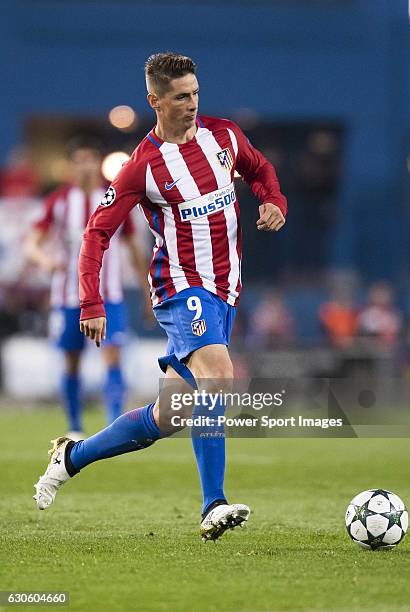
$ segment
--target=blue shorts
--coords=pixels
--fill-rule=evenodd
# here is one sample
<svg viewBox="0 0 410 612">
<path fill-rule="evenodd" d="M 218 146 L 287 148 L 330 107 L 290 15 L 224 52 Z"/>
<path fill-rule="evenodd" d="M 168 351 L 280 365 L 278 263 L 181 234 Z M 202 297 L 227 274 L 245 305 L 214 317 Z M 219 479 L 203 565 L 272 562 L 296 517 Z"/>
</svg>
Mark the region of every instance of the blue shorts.
<svg viewBox="0 0 410 612">
<path fill-rule="evenodd" d="M 75 308 L 62 307 L 53 310 L 50 316 L 50 320 L 49 324 L 51 337 L 58 347 L 65 351 L 83 351 L 85 344 L 85 338 L 84 334 L 80 332 L 79 322 L 80 316 L 80 308 Z M 126 306 L 122 303 L 106 303 L 105 307 L 107 318 L 107 330 L 105 344 L 113 345 L 119 347 L 123 345 L 126 337 L 127 321 Z"/>
<path fill-rule="evenodd" d="M 234 307 L 228 304 L 216 295 L 201 287 L 191 287 L 178 293 L 154 308 L 154 313 L 158 322 L 165 331 L 168 338 L 167 354 L 158 360 L 161 369 L 165 372 L 168 365 L 175 363 L 175 358 L 182 363 L 192 352 L 204 346 L 212 344 L 220 344 L 229 345 L 232 328 L 236 311 Z"/>
</svg>

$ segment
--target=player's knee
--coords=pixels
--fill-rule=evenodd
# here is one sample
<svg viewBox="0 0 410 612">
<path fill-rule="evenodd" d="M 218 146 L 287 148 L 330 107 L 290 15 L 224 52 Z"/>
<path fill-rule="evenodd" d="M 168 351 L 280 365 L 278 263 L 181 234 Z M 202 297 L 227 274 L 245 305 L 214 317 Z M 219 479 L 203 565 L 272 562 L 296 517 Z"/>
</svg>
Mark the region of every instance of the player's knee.
<svg viewBox="0 0 410 612">
<path fill-rule="evenodd" d="M 226 360 L 220 363 L 209 364 L 207 367 L 202 367 L 196 377 L 200 388 L 204 388 L 208 393 L 216 393 L 221 391 L 228 392 L 232 389 L 233 375 L 233 366 L 230 360 Z"/>
<path fill-rule="evenodd" d="M 232 377 L 228 377 L 226 371 L 223 375 L 220 371 L 217 376 L 210 376 L 205 379 L 201 380 L 200 388 L 204 389 L 208 393 L 212 394 L 219 393 L 228 393 L 232 391 L 233 383 Z"/>
<path fill-rule="evenodd" d="M 191 414 L 191 411 L 187 412 L 186 409 L 178 410 L 177 411 L 172 401 L 163 401 L 160 396 L 157 400 L 153 409 L 153 417 L 156 424 L 160 431 L 162 436 L 166 437 L 184 429 L 185 428 L 184 419 L 188 418 Z M 178 417 L 176 421 L 174 417 Z"/>
<path fill-rule="evenodd" d="M 120 365 L 120 350 L 118 346 L 112 345 L 107 345 L 104 349 L 103 356 L 106 367 L 110 368 L 112 367 L 116 367 Z"/>
<path fill-rule="evenodd" d="M 215 378 L 223 379 L 227 381 L 231 381 L 232 380 L 234 375 L 233 372 L 233 365 L 229 358 L 224 364 L 223 363 L 220 367 L 218 366 L 214 375 Z"/>
<path fill-rule="evenodd" d="M 80 353 L 75 351 L 65 352 L 65 365 L 66 373 L 71 376 L 77 375 L 79 371 L 80 359 Z"/>
<path fill-rule="evenodd" d="M 223 387 L 230 386 L 230 382 L 233 378 L 233 366 L 228 352 L 226 347 L 221 347 L 207 346 L 192 354 L 187 364 L 196 379 L 199 386 L 213 392 L 220 389 L 222 384 Z"/>
</svg>

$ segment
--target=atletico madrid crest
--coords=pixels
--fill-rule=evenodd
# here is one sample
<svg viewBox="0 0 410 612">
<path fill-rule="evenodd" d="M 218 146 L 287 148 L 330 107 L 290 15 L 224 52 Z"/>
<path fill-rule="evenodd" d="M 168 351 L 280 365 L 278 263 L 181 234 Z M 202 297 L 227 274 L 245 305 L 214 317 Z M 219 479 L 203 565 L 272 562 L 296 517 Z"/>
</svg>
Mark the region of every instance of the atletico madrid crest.
<svg viewBox="0 0 410 612">
<path fill-rule="evenodd" d="M 201 336 L 205 333 L 206 329 L 206 324 L 205 320 L 201 319 L 201 320 L 192 321 L 191 326 L 193 334 L 198 335 L 196 336 Z"/>
<path fill-rule="evenodd" d="M 232 168 L 233 164 L 233 160 L 231 152 L 229 148 L 226 148 L 216 153 L 218 159 L 220 163 L 226 170 L 230 171 Z"/>
</svg>

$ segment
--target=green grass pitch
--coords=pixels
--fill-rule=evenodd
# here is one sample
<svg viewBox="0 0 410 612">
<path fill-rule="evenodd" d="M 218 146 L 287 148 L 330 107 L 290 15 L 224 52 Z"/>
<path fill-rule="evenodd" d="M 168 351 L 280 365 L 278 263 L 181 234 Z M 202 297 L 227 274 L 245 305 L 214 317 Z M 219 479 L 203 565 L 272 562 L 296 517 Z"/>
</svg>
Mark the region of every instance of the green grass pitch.
<svg viewBox="0 0 410 612">
<path fill-rule="evenodd" d="M 198 534 L 200 502 L 199 484 L 189 439 L 163 441 L 146 450 L 91 465 L 61 490 L 52 509 L 41 512 L 35 508 L 33 483 L 44 470 L 50 439 L 64 432 L 64 419 L 58 410 L 35 411 L 1 410 L 0 415 L 1 446 L 0 451 L 0 517 L 1 523 L 0 590 L 64 590 L 70 593 L 70 610 L 207 611 L 335 610 L 410 611 L 410 537 L 392 552 L 361 551 L 349 540 L 344 525 L 344 513 L 350 499 L 363 489 L 380 487 L 392 490 L 410 503 L 409 441 L 401 439 L 228 439 L 227 491 L 231 500 L 250 504 L 253 513 L 246 529 L 226 533 L 219 544 L 201 542 Z M 102 415 L 97 412 L 87 413 L 87 429 L 90 433 L 102 427 Z"/>
</svg>

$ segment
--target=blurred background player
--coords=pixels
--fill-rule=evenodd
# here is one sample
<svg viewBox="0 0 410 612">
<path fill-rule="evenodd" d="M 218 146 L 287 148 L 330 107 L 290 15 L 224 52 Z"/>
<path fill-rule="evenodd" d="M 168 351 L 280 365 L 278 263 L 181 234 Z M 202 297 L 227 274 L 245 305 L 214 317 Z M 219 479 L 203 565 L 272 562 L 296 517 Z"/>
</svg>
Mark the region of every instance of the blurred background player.
<svg viewBox="0 0 410 612">
<path fill-rule="evenodd" d="M 388 349 L 393 347 L 397 344 L 402 326 L 402 318 L 401 314 L 397 309 L 394 303 L 394 296 L 392 288 L 387 282 L 380 281 L 370 286 L 368 293 L 367 302 L 359 313 L 358 320 L 358 332 L 359 336 L 374 340 L 375 344 L 381 347 Z"/>
<path fill-rule="evenodd" d="M 77 264 L 83 233 L 89 218 L 103 198 L 106 188 L 101 172 L 102 153 L 99 143 L 85 136 L 79 136 L 68 142 L 67 152 L 70 163 L 71 180 L 49 195 L 45 201 L 42 218 L 36 222 L 26 240 L 25 251 L 27 258 L 52 275 L 50 329 L 51 336 L 64 353 L 65 365 L 61 383 L 61 397 L 67 415 L 71 439 L 81 439 L 83 435 L 81 386 L 79 372 L 81 354 L 86 343 L 78 323 L 80 313 Z M 106 368 L 106 380 L 103 391 L 108 424 L 121 414 L 126 395 L 126 389 L 120 362 L 120 349 L 124 342 L 126 329 L 126 314 L 122 290 L 120 239 L 126 244 L 134 267 L 141 281 L 141 287 L 147 287 L 146 278 L 148 265 L 142 252 L 136 243 L 134 223 L 129 215 L 115 235 L 101 271 L 101 289 L 107 304 L 107 339 L 102 353 Z M 146 301 L 150 308 L 149 297 L 146 289 Z M 48 248 L 53 237 L 52 250 Z"/>
</svg>

